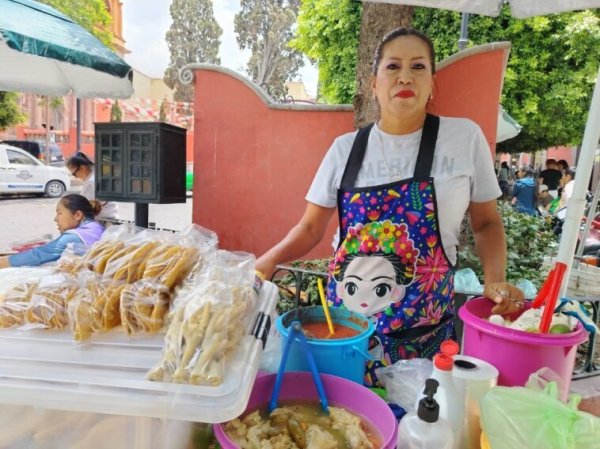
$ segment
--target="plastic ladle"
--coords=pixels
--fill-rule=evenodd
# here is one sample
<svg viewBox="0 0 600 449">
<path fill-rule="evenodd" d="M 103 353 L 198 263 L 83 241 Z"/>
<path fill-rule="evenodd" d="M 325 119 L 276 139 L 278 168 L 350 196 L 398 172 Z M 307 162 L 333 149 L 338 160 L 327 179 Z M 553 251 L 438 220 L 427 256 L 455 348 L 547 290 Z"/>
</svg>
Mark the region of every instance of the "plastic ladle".
<svg viewBox="0 0 600 449">
<path fill-rule="evenodd" d="M 328 415 L 328 405 L 326 396 L 313 355 L 303 332 L 299 321 L 293 321 L 288 329 L 288 335 L 277 374 L 269 405 L 269 414 L 276 408 L 285 369 L 290 348 L 294 340 L 302 344 L 314 382 L 316 386 L 321 406 L 324 412 Z"/>
<path fill-rule="evenodd" d="M 322 279 L 318 277 L 318 281 L 317 279 L 319 294 L 320 298 L 325 315 L 329 330 L 330 334 L 334 336 L 335 332 L 328 305 L 325 295 Z"/>
</svg>

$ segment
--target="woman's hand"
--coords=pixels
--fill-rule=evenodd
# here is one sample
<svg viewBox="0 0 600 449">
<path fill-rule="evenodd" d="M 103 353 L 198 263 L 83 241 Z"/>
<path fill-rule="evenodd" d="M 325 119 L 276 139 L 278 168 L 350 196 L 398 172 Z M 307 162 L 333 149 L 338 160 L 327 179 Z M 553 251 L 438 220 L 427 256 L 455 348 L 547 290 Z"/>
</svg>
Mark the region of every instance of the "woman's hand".
<svg viewBox="0 0 600 449">
<path fill-rule="evenodd" d="M 0 269 L 5 268 L 11 267 L 10 266 L 7 255 L 4 257 L 0 257 Z"/>
<path fill-rule="evenodd" d="M 524 294 L 518 287 L 506 282 L 494 282 L 496 283 L 486 284 L 484 288 L 484 295 L 496 303 L 496 304 L 492 309 L 492 313 L 502 315 L 509 314 L 520 311 L 522 309 L 524 301 Z"/>
</svg>

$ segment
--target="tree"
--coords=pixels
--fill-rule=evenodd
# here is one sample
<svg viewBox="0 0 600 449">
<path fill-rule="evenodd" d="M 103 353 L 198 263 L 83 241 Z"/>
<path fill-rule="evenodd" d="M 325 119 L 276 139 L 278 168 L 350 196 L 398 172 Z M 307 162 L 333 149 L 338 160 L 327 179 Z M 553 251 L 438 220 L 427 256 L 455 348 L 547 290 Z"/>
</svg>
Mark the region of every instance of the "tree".
<svg viewBox="0 0 600 449">
<path fill-rule="evenodd" d="M 302 64 L 302 55 L 296 50 L 290 47 L 289 43 L 293 36 L 293 28 L 296 23 L 299 5 L 299 0 L 241 0 L 239 12 L 234 17 L 234 29 L 237 34 L 237 42 L 241 49 L 251 49 L 251 55 L 247 65 L 247 72 L 254 82 L 258 84 L 266 83 L 271 87 L 285 91 L 285 82 L 292 79 L 297 73 Z"/>
<path fill-rule="evenodd" d="M 170 12 L 172 19 L 172 23 L 166 34 L 166 39 L 170 53 L 170 63 L 165 72 L 164 81 L 174 92 L 174 101 L 184 101 L 189 102 L 193 101 L 193 86 L 181 84 L 179 80 L 179 71 L 185 64 L 196 63 L 221 64 L 218 55 L 220 43 L 220 37 L 223 31 L 215 19 L 211 0 L 173 0 L 170 6 Z"/>
<path fill-rule="evenodd" d="M 110 27 L 112 18 L 108 11 L 104 0 L 88 0 L 84 1 L 78 0 L 39 0 L 40 2 L 48 5 L 63 13 L 87 30 L 89 31 L 107 46 L 112 48 L 113 40 L 113 35 Z"/>
<path fill-rule="evenodd" d="M 14 125 L 21 123 L 25 118 L 17 102 L 18 100 L 18 93 L 0 91 L 0 130 L 4 130 Z"/>
<path fill-rule="evenodd" d="M 310 60 L 318 66 L 319 72 L 319 87 L 318 98 L 326 103 L 341 104 L 351 103 L 356 87 L 357 44 L 359 40 L 361 3 L 353 0 L 303 0 L 299 11 L 297 36 L 290 42 L 290 45 L 306 54 Z"/>
<path fill-rule="evenodd" d="M 298 35 L 292 44 L 304 52 L 319 65 L 319 80 L 322 98 L 328 103 L 353 103 L 355 110 L 355 126 L 362 126 L 377 119 L 377 107 L 373 100 L 370 86 L 372 58 L 377 44 L 386 33 L 397 27 L 410 25 L 414 8 L 405 6 L 373 3 L 362 3 L 351 0 L 305 0 L 302 4 L 299 20 Z"/>
<path fill-rule="evenodd" d="M 517 137 L 498 144 L 498 150 L 509 152 L 528 152 L 558 145 L 580 145 L 600 58 L 600 10 L 550 15 L 519 20 L 511 17 L 506 6 L 499 17 L 472 16 L 469 25 L 469 39 L 473 45 L 497 41 L 510 41 L 512 46 L 505 78 L 501 102 L 507 111 L 524 127 Z M 433 36 L 439 61 L 457 51 L 457 39 L 460 29 L 460 14 L 441 10 L 418 8 L 414 20 L 414 26 Z"/>
<path fill-rule="evenodd" d="M 358 48 L 358 61 L 356 79 L 357 83 L 356 92 L 353 103 L 355 112 L 354 123 L 356 127 L 363 127 L 375 121 L 379 118 L 378 108 L 371 91 L 371 78 L 373 57 L 377 45 L 388 32 L 401 26 L 407 27 L 411 24 L 414 7 L 374 3 L 365 3 L 362 12 L 360 38 Z"/>
</svg>

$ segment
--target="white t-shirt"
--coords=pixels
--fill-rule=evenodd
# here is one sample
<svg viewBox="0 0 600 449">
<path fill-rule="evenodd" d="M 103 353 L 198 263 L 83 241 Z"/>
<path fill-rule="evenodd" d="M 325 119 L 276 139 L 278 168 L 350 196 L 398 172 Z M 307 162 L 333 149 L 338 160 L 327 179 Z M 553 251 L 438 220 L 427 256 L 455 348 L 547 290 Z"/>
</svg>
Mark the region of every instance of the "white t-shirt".
<svg viewBox="0 0 600 449">
<path fill-rule="evenodd" d="M 99 215 L 94 218 L 104 220 L 118 219 L 118 207 L 116 203 L 112 202 L 107 202 L 101 201 L 102 209 Z M 82 185 L 81 189 L 80 194 L 89 200 L 95 199 L 95 176 L 93 172 L 85 179 Z"/>
<path fill-rule="evenodd" d="M 501 195 L 493 166 L 493 162 L 489 146 L 479 126 L 469 119 L 441 117 L 431 175 L 434 179 L 442 241 L 447 255 L 452 263 L 456 263 L 456 255 L 461 223 L 470 202 L 485 202 L 495 199 Z M 374 186 L 413 177 L 422 130 L 406 135 L 392 135 L 384 132 L 374 125 L 369 136 L 367 150 L 354 187 Z M 337 206 L 337 192 L 357 131 L 338 137 L 327 152 L 305 198 L 311 203 L 330 208 Z M 334 236 L 333 247 L 337 248 L 339 232 Z"/>
</svg>

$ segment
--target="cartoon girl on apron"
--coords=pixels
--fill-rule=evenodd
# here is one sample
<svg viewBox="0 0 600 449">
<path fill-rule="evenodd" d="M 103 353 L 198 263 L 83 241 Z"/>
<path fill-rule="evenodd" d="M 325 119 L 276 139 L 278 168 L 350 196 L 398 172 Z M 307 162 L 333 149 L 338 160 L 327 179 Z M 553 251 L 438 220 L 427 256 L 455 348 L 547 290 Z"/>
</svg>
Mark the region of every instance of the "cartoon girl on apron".
<svg viewBox="0 0 600 449">
<path fill-rule="evenodd" d="M 337 198 L 340 227 L 340 242 L 329 267 L 327 296 L 330 306 L 343 307 L 370 317 L 375 326 L 375 332 L 370 341 L 370 353 L 375 360 L 368 362 L 364 385 L 370 386 L 377 385 L 375 368 L 390 365 L 401 359 L 408 359 L 417 357 L 430 358 L 439 350 L 441 342 L 455 336 L 454 326 L 453 291 L 454 270 L 445 253 L 440 235 L 434 184 L 430 175 L 439 125 L 439 116 L 427 115 L 424 125 L 415 170 L 412 178 L 377 186 L 360 188 L 354 187 L 365 154 L 371 126 L 358 130 L 338 191 Z"/>
</svg>

